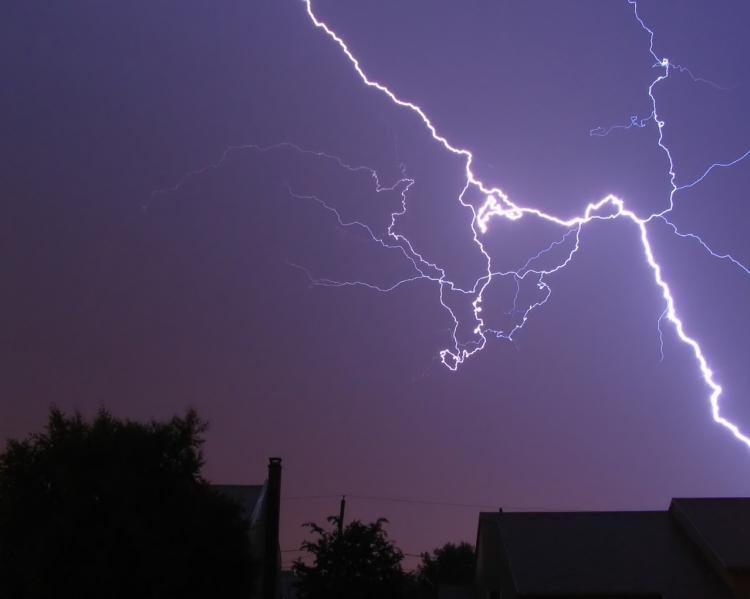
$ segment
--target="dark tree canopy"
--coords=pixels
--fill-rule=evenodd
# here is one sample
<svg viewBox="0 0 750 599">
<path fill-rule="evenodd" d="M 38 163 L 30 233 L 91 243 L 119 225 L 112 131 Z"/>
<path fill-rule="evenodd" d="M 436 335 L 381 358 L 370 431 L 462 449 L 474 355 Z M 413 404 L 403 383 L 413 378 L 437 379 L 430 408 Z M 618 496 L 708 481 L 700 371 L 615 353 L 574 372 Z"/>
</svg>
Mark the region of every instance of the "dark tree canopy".
<svg viewBox="0 0 750 599">
<path fill-rule="evenodd" d="M 340 535 L 336 528 L 331 533 L 313 523 L 306 524 L 318 537 L 316 541 L 302 543 L 302 548 L 314 556 L 314 564 L 306 565 L 302 559 L 295 562 L 293 569 L 299 579 L 298 590 L 301 599 L 388 599 L 398 597 L 409 581 L 401 566 L 403 554 L 388 538 L 383 526 L 388 520 L 380 519 L 373 523 L 364 524 L 356 520 L 344 527 Z M 336 526 L 339 518 L 329 516 L 328 521 Z"/>
<path fill-rule="evenodd" d="M 170 421 L 142 423 L 116 419 L 102 409 L 91 423 L 78 414 L 68 418 L 53 406 L 45 430 L 23 441 L 9 440 L 0 458 L 0 596 L 13 598 L 72 597 L 82 598 L 157 597 L 248 597 L 253 574 L 249 541 L 249 525 L 239 504 L 210 488 L 199 472 L 203 464 L 201 448 L 207 424 L 192 410 Z"/>
<path fill-rule="evenodd" d="M 417 580 L 420 587 L 426 591 L 423 596 L 438 597 L 437 589 L 438 585 L 469 585 L 473 584 L 474 574 L 475 554 L 473 546 L 465 542 L 458 544 L 448 543 L 442 547 L 435 549 L 431 555 L 426 552 L 422 554 L 422 562 L 417 569 Z"/>
</svg>

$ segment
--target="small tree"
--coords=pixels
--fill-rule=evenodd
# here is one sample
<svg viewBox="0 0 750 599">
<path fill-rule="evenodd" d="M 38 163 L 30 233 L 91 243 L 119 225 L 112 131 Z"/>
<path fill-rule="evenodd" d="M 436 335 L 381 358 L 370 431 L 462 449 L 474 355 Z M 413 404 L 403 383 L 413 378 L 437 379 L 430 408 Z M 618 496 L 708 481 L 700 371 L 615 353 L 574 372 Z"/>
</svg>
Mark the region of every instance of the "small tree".
<svg viewBox="0 0 750 599">
<path fill-rule="evenodd" d="M 382 518 L 371 524 L 364 524 L 356 520 L 350 523 L 339 533 L 337 529 L 330 533 L 314 523 L 305 524 L 319 537 L 314 541 L 305 541 L 301 548 L 314 556 L 315 560 L 312 565 L 307 565 L 300 559 L 294 563 L 293 570 L 299 580 L 297 587 L 301 599 L 388 599 L 398 597 L 409 579 L 400 566 L 404 554 L 388 539 L 382 525 L 388 521 Z M 328 517 L 328 522 L 338 526 L 339 517 Z"/>
<path fill-rule="evenodd" d="M 469 585 L 473 584 L 475 557 L 473 545 L 463 542 L 458 545 L 447 543 L 443 547 L 435 549 L 431 555 L 426 552 L 422 554 L 422 563 L 418 566 L 417 575 L 418 585 L 425 591 L 424 595 L 437 598 L 438 594 L 437 589 L 438 585 Z"/>
<path fill-rule="evenodd" d="M 247 522 L 239 504 L 213 490 L 201 476 L 203 433 L 208 426 L 192 410 L 165 423 L 151 422 L 147 424 L 118 420 L 102 409 L 90 424 L 77 413 L 69 419 L 53 406 L 44 432 L 22 441 L 10 440 L 0 458 L 0 596 L 13 598 L 72 597 L 124 597 L 246 597 L 251 590 L 252 568 Z"/>
</svg>

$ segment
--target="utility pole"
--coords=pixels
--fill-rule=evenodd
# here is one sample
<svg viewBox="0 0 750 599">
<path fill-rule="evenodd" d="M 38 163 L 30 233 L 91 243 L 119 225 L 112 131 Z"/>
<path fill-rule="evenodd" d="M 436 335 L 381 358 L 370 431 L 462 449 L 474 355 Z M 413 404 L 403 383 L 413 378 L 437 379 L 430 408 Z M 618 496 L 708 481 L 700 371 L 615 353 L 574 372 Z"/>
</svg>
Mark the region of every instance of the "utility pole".
<svg viewBox="0 0 750 599">
<path fill-rule="evenodd" d="M 338 535 L 340 536 L 342 535 L 344 515 L 345 513 L 345 506 L 346 502 L 345 499 L 345 495 L 343 495 L 340 504 L 340 511 L 338 523 Z"/>
</svg>

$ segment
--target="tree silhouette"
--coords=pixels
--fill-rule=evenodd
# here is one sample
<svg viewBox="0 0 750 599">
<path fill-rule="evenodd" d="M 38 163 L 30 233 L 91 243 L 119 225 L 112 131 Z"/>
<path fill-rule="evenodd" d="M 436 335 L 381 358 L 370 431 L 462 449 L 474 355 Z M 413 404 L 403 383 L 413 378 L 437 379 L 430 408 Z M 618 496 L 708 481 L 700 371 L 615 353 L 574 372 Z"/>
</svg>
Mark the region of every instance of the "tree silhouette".
<svg viewBox="0 0 750 599">
<path fill-rule="evenodd" d="M 103 408 L 90 424 L 78 413 L 68 418 L 53 406 L 45 430 L 23 441 L 9 440 L 0 458 L 0 596 L 17 598 L 68 597 L 161 597 L 248 597 L 253 576 L 247 522 L 238 503 L 210 488 L 199 472 L 203 464 L 201 448 L 206 425 L 193 410 L 166 423 L 150 422 L 145 424 L 115 419 Z"/>
<path fill-rule="evenodd" d="M 438 597 L 437 585 L 472 585 L 474 577 L 475 554 L 473 546 L 465 542 L 458 545 L 447 543 L 443 547 L 435 549 L 431 555 L 426 552 L 422 554 L 422 563 L 418 566 L 417 575 L 418 585 L 422 588 L 424 597 Z"/>
<path fill-rule="evenodd" d="M 404 554 L 388 539 L 382 525 L 388 521 L 382 518 L 373 523 L 364 524 L 357 520 L 350 523 L 339 533 L 337 529 L 339 518 L 330 516 L 327 521 L 334 524 L 334 532 L 329 532 L 314 523 L 305 524 L 318 536 L 317 540 L 304 542 L 301 547 L 315 557 L 313 565 L 307 565 L 300 559 L 294 563 L 293 570 L 299 581 L 297 586 L 301 599 L 387 599 L 399 597 L 409 579 L 400 566 Z"/>
</svg>

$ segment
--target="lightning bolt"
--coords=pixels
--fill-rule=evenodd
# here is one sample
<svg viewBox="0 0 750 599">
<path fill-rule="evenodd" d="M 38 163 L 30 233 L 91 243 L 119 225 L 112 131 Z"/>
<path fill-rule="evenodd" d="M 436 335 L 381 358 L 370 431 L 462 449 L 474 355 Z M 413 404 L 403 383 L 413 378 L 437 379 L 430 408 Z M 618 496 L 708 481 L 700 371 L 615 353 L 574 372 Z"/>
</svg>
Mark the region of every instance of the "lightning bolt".
<svg viewBox="0 0 750 599">
<path fill-rule="evenodd" d="M 698 342 L 686 332 L 684 323 L 678 315 L 673 294 L 654 256 L 649 238 L 649 226 L 658 221 L 667 224 L 677 236 L 697 243 L 714 258 L 728 261 L 749 275 L 750 269 L 731 256 L 713 251 L 698 235 L 680 231 L 668 218 L 675 205 L 674 197 L 677 192 L 696 186 L 717 169 L 729 168 L 750 157 L 750 150 L 728 162 L 712 164 L 702 175 L 690 183 L 678 185 L 673 156 L 664 141 L 665 122 L 659 118 L 655 89 L 675 71 L 688 76 L 696 83 L 709 85 L 724 91 L 732 91 L 695 75 L 687 68 L 657 55 L 654 46 L 654 33 L 640 17 L 636 0 L 629 0 L 634 17 L 649 38 L 649 50 L 658 73 L 647 88 L 652 111 L 646 117 L 632 116 L 628 124 L 594 128 L 589 133 L 593 136 L 607 136 L 615 131 L 642 128 L 653 122 L 657 129 L 657 145 L 668 159 L 670 188 L 667 209 L 641 217 L 627 208 L 623 199 L 610 195 L 587 205 L 581 215 L 565 220 L 532 207 L 519 205 L 500 189 L 487 185 L 477 178 L 472 168 L 474 157 L 470 150 L 456 147 L 440 134 L 425 112 L 416 104 L 400 99 L 383 84 L 369 78 L 342 38 L 314 14 L 311 0 L 301 0 L 312 23 L 336 43 L 364 84 L 384 94 L 395 104 L 416 114 L 434 139 L 447 151 L 463 160 L 465 181 L 456 201 L 471 211 L 470 233 L 484 260 L 484 274 L 471 285 L 462 287 L 448 278 L 445 270 L 418 252 L 406 236 L 397 232 L 395 223 L 407 213 L 407 195 L 414 182 L 402 165 L 400 179 L 390 186 L 382 185 L 377 172 L 366 166 L 352 166 L 335 156 L 287 143 L 264 147 L 254 145 L 232 146 L 226 150 L 218 162 L 188 174 L 170 191 L 175 191 L 191 177 L 221 166 L 230 151 L 245 149 L 264 153 L 287 149 L 332 162 L 349 172 L 370 174 L 377 192 L 396 192 L 400 194 L 400 209 L 390 214 L 390 222 L 383 236 L 361 221 L 344 219 L 335 207 L 316 195 L 297 193 L 287 184 L 289 196 L 304 202 L 315 202 L 342 227 L 359 229 L 372 241 L 389 251 L 397 252 L 407 260 L 414 273 L 388 285 L 376 285 L 361 281 L 341 281 L 315 277 L 306 266 L 289 262 L 304 271 L 314 285 L 336 287 L 363 286 L 381 292 L 388 292 L 408 283 L 425 280 L 435 283 L 439 290 L 439 301 L 452 320 L 452 345 L 439 353 L 442 364 L 454 371 L 468 358 L 485 347 L 489 335 L 513 341 L 534 310 L 542 306 L 549 300 L 552 291 L 545 278 L 560 271 L 572 261 L 580 246 L 580 234 L 584 227 L 594 221 L 626 219 L 637 229 L 645 261 L 652 271 L 654 283 L 661 293 L 665 305 L 657 324 L 663 359 L 663 320 L 671 323 L 679 339 L 691 349 L 708 391 L 713 418 L 750 449 L 750 439 L 720 413 L 719 402 L 722 391 Z M 491 257 L 482 241 L 491 231 L 494 223 L 503 219 L 512 223 L 524 219 L 535 219 L 559 227 L 562 235 L 545 249 L 530 258 L 517 270 L 494 269 Z M 506 330 L 492 329 L 481 317 L 485 292 L 492 281 L 510 277 L 516 285 L 516 293 L 511 311 L 512 321 Z M 448 297 L 454 294 L 470 298 L 473 322 L 472 339 L 462 341 L 458 328 L 465 324 L 453 308 Z M 537 296 L 526 305 L 519 307 L 523 287 L 536 287 Z M 166 193 L 170 190 L 153 192 L 146 205 L 157 194 Z"/>
<path fill-rule="evenodd" d="M 654 49 L 654 33 L 640 17 L 636 0 L 628 0 L 635 18 L 649 37 L 649 50 L 660 73 L 647 88 L 653 112 L 644 118 L 632 116 L 628 125 L 596 128 L 590 131 L 590 135 L 605 136 L 617 129 L 644 128 L 651 120 L 656 124 L 658 133 L 657 143 L 668 159 L 671 189 L 668 208 L 642 218 L 626 208 L 624 200 L 612 195 L 587 205 L 581 216 L 565 220 L 531 207 L 517 205 L 500 188 L 487 186 L 475 176 L 472 167 L 474 158 L 471 151 L 453 146 L 437 129 L 422 109 L 416 104 L 400 99 L 383 84 L 369 78 L 342 38 L 314 14 L 311 0 L 302 0 L 310 20 L 337 44 L 364 83 L 388 96 L 392 102 L 417 114 L 434 139 L 449 152 L 465 160 L 465 186 L 456 200 L 472 211 L 471 233 L 486 262 L 486 272 L 471 288 L 462 289 L 446 278 L 445 272 L 419 255 L 405 238 L 394 231 L 395 220 L 406 212 L 407 185 L 402 192 L 402 210 L 392 214 L 386 241 L 378 237 L 363 223 L 342 221 L 336 210 L 316 197 L 307 197 L 322 203 L 327 210 L 334 212 L 340 225 L 364 227 L 375 241 L 387 247 L 400 249 L 414 265 L 415 275 L 386 288 L 373 286 L 362 282 L 337 282 L 326 279 L 315 279 L 308 273 L 313 283 L 325 285 L 365 285 L 381 291 L 388 291 L 404 283 L 426 278 L 437 283 L 440 289 L 440 301 L 453 319 L 453 346 L 440 352 L 440 359 L 453 371 L 470 356 L 484 348 L 489 334 L 511 340 L 527 321 L 531 312 L 549 300 L 552 291 L 545 281 L 545 277 L 562 269 L 571 261 L 579 248 L 581 229 L 594 220 L 628 219 L 637 227 L 645 260 L 651 269 L 656 286 L 660 289 L 665 305 L 657 324 L 661 341 L 662 332 L 661 323 L 665 319 L 672 324 L 680 340 L 691 348 L 703 379 L 710 391 L 710 401 L 714 420 L 727 429 L 750 449 L 750 438 L 720 414 L 719 401 L 722 389 L 716 381 L 698 342 L 686 332 L 683 322 L 678 315 L 674 297 L 654 256 L 649 238 L 649 225 L 657 219 L 664 221 L 678 236 L 696 241 L 715 258 L 728 260 L 748 274 L 750 270 L 728 254 L 715 253 L 697 234 L 679 232 L 676 226 L 668 220 L 668 214 L 674 209 L 674 193 L 700 184 L 714 169 L 730 167 L 749 157 L 750 151 L 730 162 L 712 164 L 696 181 L 678 187 L 673 157 L 663 139 L 664 121 L 660 119 L 654 89 L 675 70 L 689 76 L 697 83 L 705 83 L 724 90 L 729 90 L 695 75 L 688 69 L 657 55 Z M 504 219 L 515 221 L 530 216 L 558 225 L 566 231 L 563 237 L 532 258 L 520 270 L 505 272 L 493 270 L 491 258 L 482 242 L 482 237 L 490 231 L 493 220 Z M 514 276 L 517 286 L 516 301 L 522 282 L 530 276 L 543 295 L 523 310 L 516 324 L 507 331 L 494 330 L 487 327 L 481 317 L 483 293 L 494 277 Z M 476 339 L 468 343 L 459 343 L 458 336 L 459 319 L 446 302 L 444 296 L 446 289 L 471 295 Z M 533 264 L 550 252 L 564 245 L 570 238 L 573 242 L 562 261 L 550 268 L 534 268 Z M 485 201 L 477 208 L 466 197 L 470 191 L 482 194 Z"/>
</svg>

